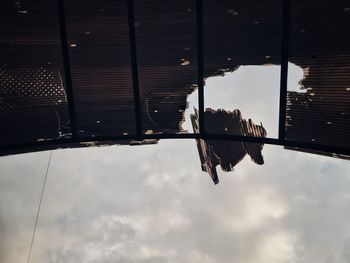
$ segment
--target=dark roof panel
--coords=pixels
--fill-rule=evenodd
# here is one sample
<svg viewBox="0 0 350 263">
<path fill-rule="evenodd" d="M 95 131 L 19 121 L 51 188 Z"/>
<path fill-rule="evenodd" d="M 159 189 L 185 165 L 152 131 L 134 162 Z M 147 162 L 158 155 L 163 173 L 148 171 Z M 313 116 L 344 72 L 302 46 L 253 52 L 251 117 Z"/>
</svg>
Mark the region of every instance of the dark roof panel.
<svg viewBox="0 0 350 263">
<path fill-rule="evenodd" d="M 142 111 L 142 122 L 143 130 L 155 133 L 164 132 L 168 132 L 176 133 L 182 131 L 181 124 L 184 118 L 184 112 L 187 106 L 186 101 L 187 95 L 193 92 L 192 84 L 197 84 L 197 46 L 196 23 L 196 0 L 181 0 L 167 1 L 159 0 L 157 1 L 135 1 L 136 40 Z"/>
<path fill-rule="evenodd" d="M 304 69 L 305 77 L 302 83 L 307 92 L 288 92 L 287 97 L 287 108 L 283 107 L 285 100 L 281 100 L 280 128 L 287 131 L 278 139 L 258 137 L 262 140 L 248 139 L 252 142 L 267 142 L 317 151 L 321 149 L 329 153 L 347 154 L 350 150 L 349 125 L 350 85 L 350 11 L 347 0 L 302 1 L 296 0 L 241 1 L 187 0 L 162 1 L 158 0 L 113 1 L 83 0 L 72 1 L 62 0 L 25 0 L 21 1 L 0 1 L 0 117 L 0 145 L 2 153 L 37 149 L 50 149 L 61 146 L 78 146 L 89 141 L 129 143 L 146 139 L 175 138 L 205 138 L 206 133 L 179 136 L 187 97 L 201 81 L 202 70 L 204 79 L 214 75 L 233 70 L 240 65 L 282 64 L 281 77 L 281 95 L 283 99 L 286 67 L 288 60 Z M 139 135 L 136 130 L 140 122 L 147 137 Z M 65 3 L 65 8 L 57 8 L 57 3 Z M 203 9 L 197 10 L 197 3 L 203 3 Z M 231 140 L 245 140 L 238 136 Z M 200 112 L 205 111 L 200 102 Z M 218 134 L 221 139 L 226 134 Z M 203 29 L 200 22 L 203 18 Z"/>
<path fill-rule="evenodd" d="M 135 118 L 129 40 L 128 13 L 126 1 L 86 0 L 82 1 L 65 1 L 65 9 L 72 80 L 78 135 L 84 137 L 111 135 L 135 134 Z"/>
<path fill-rule="evenodd" d="M 291 1 L 291 14 L 290 37 L 290 60 L 304 69 L 304 78 L 300 83 L 303 89 L 299 92 L 288 92 L 287 105 L 286 139 L 294 141 L 309 142 L 316 144 L 350 148 L 350 32 L 348 28 L 350 24 L 349 1 L 296 1 Z"/>
<path fill-rule="evenodd" d="M 18 2 L 2 1 L 0 11 L 0 120 L 1 124 L 0 135 L 0 144 L 5 145 L 24 142 L 35 142 L 70 137 L 70 123 L 66 93 L 64 81 L 65 77 L 63 67 L 59 26 L 55 1 L 22 1 Z"/>
</svg>

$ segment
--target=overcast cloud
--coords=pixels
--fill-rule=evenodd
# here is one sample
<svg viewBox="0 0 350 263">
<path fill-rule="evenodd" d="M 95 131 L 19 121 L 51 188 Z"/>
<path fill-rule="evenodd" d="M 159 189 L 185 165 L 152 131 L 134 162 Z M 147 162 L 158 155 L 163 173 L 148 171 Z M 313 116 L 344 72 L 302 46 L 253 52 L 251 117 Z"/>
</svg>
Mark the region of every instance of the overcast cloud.
<svg viewBox="0 0 350 263">
<path fill-rule="evenodd" d="M 264 166 L 255 165 L 247 156 L 230 174 L 219 171 L 220 183 L 215 186 L 208 175 L 201 172 L 195 140 L 165 140 L 156 145 L 131 147 L 127 146 L 98 148 L 72 149 L 54 151 L 50 168 L 32 254 L 31 262 L 44 263 L 157 262 L 193 262 L 210 263 L 214 262 L 263 263 L 305 262 L 350 263 L 350 164 L 346 161 L 285 150 L 281 147 L 265 145 L 263 152 L 265 159 Z M 42 184 L 48 159 L 49 152 L 0 157 L 0 262 L 11 263 L 26 262 Z M 244 117 L 251 117 L 256 124 L 262 121 L 270 136 L 274 133 L 272 121 L 268 118 L 276 109 L 276 91 L 270 91 L 272 97 L 270 106 L 255 103 L 251 108 L 244 108 L 250 97 L 243 92 L 240 101 L 230 106 L 237 97 L 237 92 L 228 93 L 221 99 L 223 107 L 240 108 Z M 257 98 L 269 98 L 264 89 L 278 78 L 279 67 L 271 70 L 277 73 L 264 81 L 256 81 L 249 92 Z M 237 78 L 245 78 L 244 74 Z M 216 88 L 222 86 L 216 83 Z"/>
</svg>

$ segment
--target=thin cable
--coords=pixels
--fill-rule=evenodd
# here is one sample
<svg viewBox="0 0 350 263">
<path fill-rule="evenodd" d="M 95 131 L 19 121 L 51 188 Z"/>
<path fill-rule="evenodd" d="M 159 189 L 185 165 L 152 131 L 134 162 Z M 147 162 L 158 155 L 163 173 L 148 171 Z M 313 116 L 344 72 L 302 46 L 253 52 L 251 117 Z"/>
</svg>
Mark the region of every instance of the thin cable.
<svg viewBox="0 0 350 263">
<path fill-rule="evenodd" d="M 42 188 L 39 204 L 36 216 L 36 218 L 33 233 L 31 241 L 30 249 L 29 252 L 27 262 L 28 263 L 30 262 L 31 254 L 33 245 L 36 232 L 38 220 L 40 212 L 42 202 L 44 191 L 45 188 L 48 175 L 49 167 L 50 167 L 51 159 L 53 151 L 51 151 L 50 154 L 46 170 L 46 172 Z"/>
</svg>

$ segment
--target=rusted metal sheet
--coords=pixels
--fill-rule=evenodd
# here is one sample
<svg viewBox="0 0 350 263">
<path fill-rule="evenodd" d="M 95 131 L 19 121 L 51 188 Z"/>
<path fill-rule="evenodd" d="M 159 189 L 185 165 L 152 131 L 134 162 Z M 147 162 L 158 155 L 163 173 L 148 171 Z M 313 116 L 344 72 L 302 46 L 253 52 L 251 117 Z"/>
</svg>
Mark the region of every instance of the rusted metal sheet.
<svg viewBox="0 0 350 263">
<path fill-rule="evenodd" d="M 207 140 L 200 139 L 196 141 L 201 162 L 202 170 L 209 174 L 215 184 L 219 182 L 218 176 L 216 170 L 216 166 L 220 165 L 223 171 L 233 171 L 234 167 L 248 154 L 253 162 L 257 164 L 262 165 L 264 161 L 262 154 L 263 144 L 244 142 L 239 141 Z M 238 110 L 231 111 L 219 110 L 215 110 L 208 108 L 205 112 L 205 122 L 206 132 L 213 134 L 226 134 L 256 137 L 266 137 L 266 131 L 262 124 L 258 125 L 254 124 L 251 119 L 247 120 L 243 119 L 240 111 Z M 199 127 L 198 110 L 195 108 L 195 114 L 191 115 L 192 126 L 195 132 L 199 132 Z"/>
</svg>

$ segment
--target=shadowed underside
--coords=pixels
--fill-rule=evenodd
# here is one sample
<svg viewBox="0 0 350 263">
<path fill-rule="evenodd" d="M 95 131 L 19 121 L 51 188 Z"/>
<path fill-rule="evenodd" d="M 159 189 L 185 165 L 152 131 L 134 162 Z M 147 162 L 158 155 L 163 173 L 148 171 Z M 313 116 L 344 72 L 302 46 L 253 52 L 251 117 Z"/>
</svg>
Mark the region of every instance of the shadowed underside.
<svg viewBox="0 0 350 263">
<path fill-rule="evenodd" d="M 350 13 L 347 1 L 216 1 L 212 0 L 194 1 L 163 1 L 157 0 L 114 1 L 80 0 L 76 1 L 50 0 L 23 1 L 2 1 L 0 5 L 0 150 L 3 154 L 68 147 L 105 144 L 155 143 L 161 136 L 145 141 L 142 134 L 147 134 L 147 139 L 156 134 L 178 137 L 184 117 L 187 96 L 201 83 L 200 78 L 206 79 L 211 76 L 233 70 L 241 65 L 257 65 L 272 64 L 281 65 L 283 75 L 289 61 L 303 68 L 306 76 L 302 82 L 304 90 L 299 93 L 288 92 L 286 98 L 281 97 L 281 109 L 280 128 L 285 131 L 277 141 L 264 141 L 299 149 L 310 149 L 320 153 L 349 155 L 350 143 L 350 31 Z M 136 127 L 141 128 L 141 135 Z M 135 100 L 136 93 L 140 99 Z M 286 79 L 282 76 L 281 83 Z"/>
</svg>

